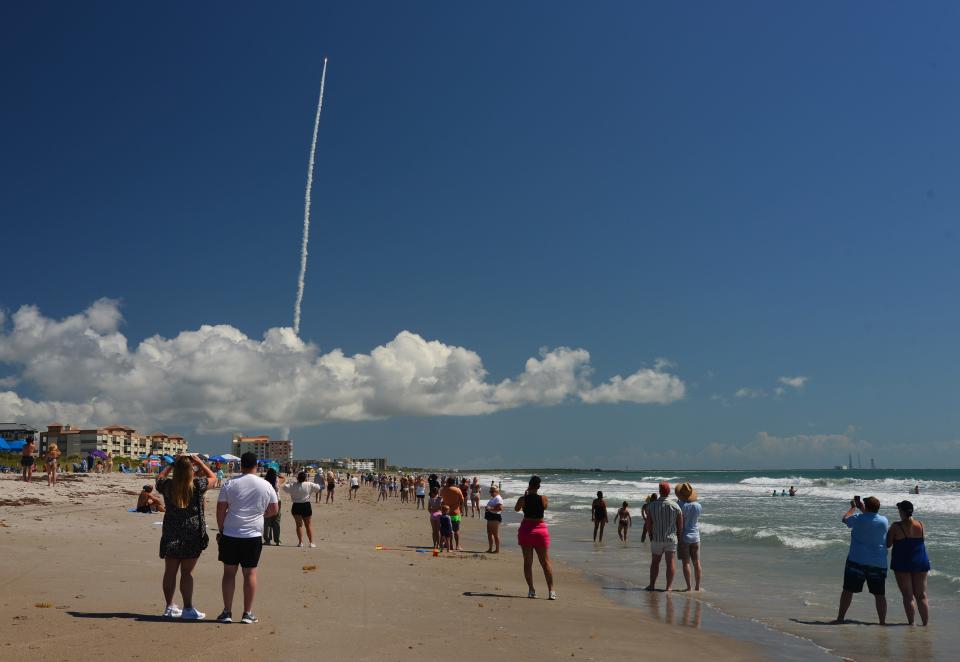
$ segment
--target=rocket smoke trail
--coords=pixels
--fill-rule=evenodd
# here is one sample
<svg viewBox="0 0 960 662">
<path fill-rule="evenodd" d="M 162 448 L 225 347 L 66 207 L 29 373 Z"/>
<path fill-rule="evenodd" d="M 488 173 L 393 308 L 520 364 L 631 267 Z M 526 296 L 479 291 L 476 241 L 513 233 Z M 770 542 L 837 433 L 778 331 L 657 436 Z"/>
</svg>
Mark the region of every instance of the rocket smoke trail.
<svg viewBox="0 0 960 662">
<path fill-rule="evenodd" d="M 304 291 L 307 262 L 311 204 L 311 192 L 313 180 L 314 164 L 320 117 L 322 108 L 327 64 L 327 57 L 324 58 L 319 97 L 308 164 L 307 181 L 305 195 L 304 224 L 301 251 L 301 260 L 294 311 L 293 329 L 295 334 L 299 335 L 299 331 L 301 316 L 301 307 Z"/>
</svg>

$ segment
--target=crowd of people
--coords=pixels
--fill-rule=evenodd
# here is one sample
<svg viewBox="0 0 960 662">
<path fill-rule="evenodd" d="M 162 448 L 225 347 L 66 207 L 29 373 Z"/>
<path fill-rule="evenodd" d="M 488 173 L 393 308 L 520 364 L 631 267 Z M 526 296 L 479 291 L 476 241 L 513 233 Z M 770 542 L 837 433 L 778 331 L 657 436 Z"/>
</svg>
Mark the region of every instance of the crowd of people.
<svg viewBox="0 0 960 662">
<path fill-rule="evenodd" d="M 216 507 L 218 558 L 223 565 L 221 622 L 230 623 L 237 570 L 243 575 L 243 623 L 257 623 L 252 607 L 256 589 L 256 571 L 263 545 L 280 545 L 281 493 L 289 497 L 299 547 L 314 547 L 311 501 L 333 503 L 337 486 L 349 486 L 348 500 L 357 500 L 362 483 L 377 492 L 377 504 L 393 498 L 427 512 L 435 554 L 462 551 L 461 528 L 464 517 L 485 519 L 489 555 L 501 552 L 500 530 L 505 504 L 499 485 L 490 483 L 487 502 L 481 507 L 481 486 L 478 477 L 429 474 L 345 473 L 297 467 L 296 479 L 289 481 L 272 467 L 260 478 L 256 455 L 246 452 L 239 460 L 240 475 L 226 482 L 219 462 L 212 470 L 198 455 L 179 456 L 157 474 L 155 486 L 145 484 L 137 498 L 135 511 L 164 513 L 159 556 L 166 561 L 162 585 L 166 605 L 163 616 L 194 620 L 206 617 L 193 606 L 193 569 L 209 542 L 202 498 L 209 488 L 220 488 Z M 926 586 L 930 564 L 926 553 L 924 524 L 913 517 L 913 503 L 904 500 L 896 504 L 900 518 L 893 526 L 879 513 L 880 503 L 876 497 L 855 497 L 841 521 L 852 531 L 836 623 L 843 623 L 854 596 L 866 586 L 874 600 L 880 624 L 886 624 L 885 586 L 888 567 L 894 572 L 908 622 L 912 625 L 918 612 L 923 626 L 930 620 Z M 672 591 L 679 558 L 686 591 L 702 591 L 699 519 L 702 511 L 696 490 L 688 481 L 672 486 L 665 481 L 641 504 L 642 543 L 649 539 L 651 555 L 647 590 L 656 590 L 661 568 L 665 565 L 665 590 Z M 530 599 L 537 595 L 533 577 L 533 558 L 538 558 L 547 586 L 549 600 L 556 600 L 550 552 L 550 533 L 544 516 L 550 500 L 540 493 L 541 479 L 533 475 L 524 494 L 515 501 L 514 511 L 523 514 L 517 535 Z M 602 543 L 610 512 L 602 490 L 597 492 L 590 508 L 594 542 Z M 614 515 L 619 540 L 627 542 L 633 522 L 629 503 L 624 500 Z M 49 486 L 56 483 L 61 450 L 52 443 L 42 458 Z M 36 463 L 36 445 L 30 440 L 21 451 L 22 480 L 31 481 Z M 183 607 L 173 601 L 178 575 Z"/>
</svg>

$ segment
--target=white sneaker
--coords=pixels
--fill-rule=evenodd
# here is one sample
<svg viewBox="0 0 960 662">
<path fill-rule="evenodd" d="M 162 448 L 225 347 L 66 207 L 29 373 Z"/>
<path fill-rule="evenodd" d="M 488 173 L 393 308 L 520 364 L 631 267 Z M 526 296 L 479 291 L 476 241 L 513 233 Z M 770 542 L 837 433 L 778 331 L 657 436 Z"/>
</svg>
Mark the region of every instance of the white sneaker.
<svg viewBox="0 0 960 662">
<path fill-rule="evenodd" d="M 528 591 L 528 598 L 535 599 L 537 596 L 536 592 L 533 588 Z"/>
<path fill-rule="evenodd" d="M 310 543 L 309 547 L 312 548 L 316 548 L 316 544 L 312 543 Z"/>
<path fill-rule="evenodd" d="M 192 607 L 190 607 L 183 610 L 181 616 L 180 615 L 181 620 L 202 620 L 205 618 L 206 614 L 197 610 Z"/>
<path fill-rule="evenodd" d="M 550 590 L 548 599 L 551 600 L 557 600 L 557 595 L 555 591 L 551 591 Z"/>
<path fill-rule="evenodd" d="M 177 618 L 181 617 L 182 611 L 180 607 L 175 604 L 171 604 L 166 607 L 163 613 L 163 617 L 168 618 Z"/>
<path fill-rule="evenodd" d="M 298 548 L 302 548 L 303 547 L 303 543 L 301 542 L 300 541 L 297 545 Z"/>
</svg>

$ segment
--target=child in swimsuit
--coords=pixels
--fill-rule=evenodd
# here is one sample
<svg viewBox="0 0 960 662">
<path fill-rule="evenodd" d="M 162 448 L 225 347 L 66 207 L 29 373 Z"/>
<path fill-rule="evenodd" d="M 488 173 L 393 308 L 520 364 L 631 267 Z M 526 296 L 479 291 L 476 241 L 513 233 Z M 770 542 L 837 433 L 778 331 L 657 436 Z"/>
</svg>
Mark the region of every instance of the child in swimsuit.
<svg viewBox="0 0 960 662">
<path fill-rule="evenodd" d="M 432 530 L 433 542 L 434 548 L 439 548 L 440 543 L 439 520 L 442 514 L 441 510 L 442 506 L 442 499 L 439 495 L 439 490 L 435 487 L 431 487 L 430 492 L 430 498 L 428 504 L 428 511 Z"/>
<path fill-rule="evenodd" d="M 442 552 L 445 547 L 447 551 L 453 550 L 453 524 L 451 516 L 449 514 L 450 508 L 446 505 L 442 505 L 441 514 L 439 518 L 440 549 Z"/>
</svg>

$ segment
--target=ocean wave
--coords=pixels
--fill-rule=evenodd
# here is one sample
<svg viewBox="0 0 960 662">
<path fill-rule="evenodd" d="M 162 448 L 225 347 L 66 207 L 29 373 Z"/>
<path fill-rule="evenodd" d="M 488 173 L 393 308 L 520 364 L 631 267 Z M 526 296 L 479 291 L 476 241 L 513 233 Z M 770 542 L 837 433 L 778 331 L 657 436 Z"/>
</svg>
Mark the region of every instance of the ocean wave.
<svg viewBox="0 0 960 662">
<path fill-rule="evenodd" d="M 932 576 L 942 577 L 946 580 L 952 583 L 960 583 L 960 577 L 954 576 L 944 572 L 934 569 L 929 570 L 929 575 Z"/>
<path fill-rule="evenodd" d="M 842 544 L 843 540 L 826 540 L 773 529 L 767 528 L 753 529 L 746 527 L 739 527 L 713 524 L 706 522 L 700 522 L 700 528 L 701 534 L 709 536 L 725 534 L 742 539 L 748 539 L 773 542 L 793 549 L 804 550 L 817 549 L 834 544 Z"/>
<path fill-rule="evenodd" d="M 703 534 L 710 535 L 722 533 L 734 533 L 734 534 L 742 532 L 746 530 L 744 527 L 740 527 L 720 525 L 713 524 L 706 522 L 700 522 L 699 525 L 700 532 Z"/>
<path fill-rule="evenodd" d="M 854 484 L 856 480 L 848 477 L 830 478 L 808 478 L 801 476 L 797 476 L 776 478 L 760 476 L 758 477 L 751 477 L 742 479 L 739 484 L 746 485 L 778 487 L 785 485 L 791 485 L 799 487 L 812 486 L 827 487 Z"/>
<path fill-rule="evenodd" d="M 680 478 L 677 476 L 643 476 L 641 480 L 646 481 L 670 481 L 677 480 Z"/>
<path fill-rule="evenodd" d="M 777 531 L 769 529 L 760 529 L 754 533 L 753 537 L 759 539 L 775 539 L 786 547 L 803 550 L 812 549 L 816 549 L 840 542 L 787 534 Z"/>
</svg>

